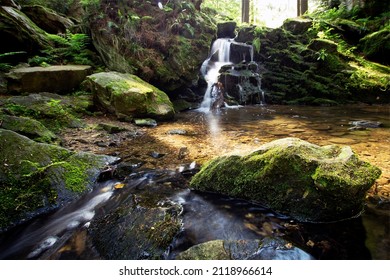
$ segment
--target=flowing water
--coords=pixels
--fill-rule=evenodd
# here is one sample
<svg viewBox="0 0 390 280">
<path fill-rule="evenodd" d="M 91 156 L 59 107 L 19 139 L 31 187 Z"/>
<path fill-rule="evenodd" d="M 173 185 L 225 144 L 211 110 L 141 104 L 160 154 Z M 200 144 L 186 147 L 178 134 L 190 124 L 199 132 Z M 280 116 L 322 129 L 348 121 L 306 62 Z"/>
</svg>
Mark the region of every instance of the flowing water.
<svg viewBox="0 0 390 280">
<path fill-rule="evenodd" d="M 182 211 L 179 216 L 182 222 L 182 229 L 164 254 L 164 258 L 170 259 L 192 246 L 203 242 L 220 239 L 227 240 L 263 240 L 267 238 L 283 239 L 297 249 L 290 251 L 284 251 L 270 257 L 274 259 L 372 259 L 389 259 L 390 241 L 390 217 L 388 207 L 381 207 L 381 201 L 370 207 L 360 217 L 335 223 L 320 224 L 300 223 L 250 202 L 214 194 L 195 192 L 187 188 L 183 178 L 177 181 L 176 177 L 194 168 L 193 160 L 200 163 L 215 156 L 231 153 L 243 154 L 253 150 L 263 143 L 284 137 L 298 137 L 320 145 L 336 144 L 343 145 L 350 145 L 359 157 L 380 167 L 383 171 L 379 186 L 386 190 L 390 181 L 390 110 L 389 106 L 360 106 L 326 107 L 252 106 L 236 108 L 224 108 L 217 114 L 192 111 L 179 114 L 175 122 L 162 124 L 147 131 L 154 137 L 163 157 L 159 158 L 150 158 L 150 162 L 145 164 L 154 166 L 157 170 L 142 171 L 145 175 L 141 178 L 129 179 L 123 191 L 115 187 L 120 181 L 109 181 L 98 184 L 93 191 L 75 202 L 49 215 L 45 215 L 18 227 L 0 237 L 0 258 L 11 259 L 96 259 L 106 258 L 95 248 L 89 229 L 99 217 L 103 217 L 117 208 L 143 188 L 152 193 L 158 193 L 160 202 L 156 205 L 164 205 L 167 201 L 181 205 Z M 356 129 L 352 122 L 359 120 L 382 122 L 381 126 L 376 128 Z M 129 140 L 119 152 L 124 159 L 132 154 L 134 143 Z M 153 174 L 166 167 L 168 171 L 161 171 L 165 179 L 154 180 Z M 185 147 L 187 151 L 186 157 L 178 159 L 176 152 Z M 164 191 L 167 187 L 167 182 L 175 182 L 180 188 Z M 171 134 L 167 132 L 177 129 L 185 130 L 186 134 Z M 383 206 L 388 206 L 388 201 L 383 201 Z M 181 163 L 184 168 L 178 168 Z"/>
</svg>

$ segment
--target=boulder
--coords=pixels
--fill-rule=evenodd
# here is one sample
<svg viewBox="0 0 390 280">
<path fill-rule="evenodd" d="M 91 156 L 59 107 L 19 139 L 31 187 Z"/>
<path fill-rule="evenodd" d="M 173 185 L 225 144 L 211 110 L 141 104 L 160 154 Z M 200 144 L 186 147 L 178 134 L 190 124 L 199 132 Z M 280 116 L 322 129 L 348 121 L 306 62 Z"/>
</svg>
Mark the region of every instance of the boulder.
<svg viewBox="0 0 390 280">
<path fill-rule="evenodd" d="M 38 142 L 44 142 L 48 143 L 53 142 L 57 138 L 55 134 L 48 129 L 40 122 L 36 120 L 30 118 L 5 115 L 0 115 L 0 128 L 11 130 L 25 136 L 30 138 Z"/>
<path fill-rule="evenodd" d="M 42 49 L 46 49 L 50 47 L 50 42 L 46 33 L 35 24 L 23 13 L 16 8 L 5 6 L 0 6 L 0 35 L 2 43 L 0 45 L 0 53 L 14 52 L 19 51 L 25 51 L 32 54 L 37 53 Z"/>
<path fill-rule="evenodd" d="M 205 164 L 199 172 L 191 179 L 191 187 L 197 190 L 221 193 L 231 196 L 256 201 L 273 210 L 287 215 L 300 221 L 325 222 L 346 219 L 359 215 L 363 209 L 366 192 L 374 183 L 381 173 L 378 168 L 360 160 L 348 146 L 341 147 L 336 145 L 318 146 L 296 138 L 285 138 L 262 145 L 259 149 L 250 154 L 243 156 L 234 155 L 219 157 Z"/>
<path fill-rule="evenodd" d="M 55 207 L 68 202 L 91 190 L 99 175 L 102 168 L 118 160 L 117 158 L 86 153 L 75 153 L 61 147 L 37 142 L 10 130 L 0 129 L 0 172 L 0 199 L 2 203 L 0 209 L 0 228 L 3 229 L 26 219 L 30 219 L 38 214 L 46 212 Z"/>
<path fill-rule="evenodd" d="M 103 259 L 129 260 L 152 259 L 150 260 L 165 259 L 171 245 L 175 237 L 180 231 L 182 226 L 180 216 L 179 216 L 182 211 L 182 207 L 168 198 L 174 195 L 182 187 L 179 182 L 183 179 L 180 175 L 173 177 L 162 171 L 157 170 L 152 172 L 140 173 L 133 177 L 129 176 L 123 183 L 123 187 L 118 192 L 117 198 L 106 205 L 103 213 L 94 220 L 89 227 L 88 232 L 94 247 Z"/>
<path fill-rule="evenodd" d="M 237 25 L 236 22 L 223 22 L 217 24 L 217 38 L 233 38 L 237 35 L 235 33 L 236 25 Z"/>
<path fill-rule="evenodd" d="M 282 26 L 282 28 L 291 32 L 292 34 L 299 35 L 303 34 L 308 31 L 308 29 L 312 27 L 313 22 L 311 19 L 298 17 L 299 18 L 292 18 L 285 20 Z"/>
<path fill-rule="evenodd" d="M 63 35 L 68 30 L 74 26 L 74 23 L 70 19 L 60 15 L 54 11 L 45 7 L 37 5 L 31 5 L 22 7 L 22 12 L 26 14 L 34 23 L 42 29 L 49 33 L 54 34 L 62 33 Z"/>
<path fill-rule="evenodd" d="M 176 258 L 176 260 L 309 260 L 314 258 L 312 256 L 300 249 L 281 239 L 273 238 L 266 238 L 263 240 L 216 240 L 210 241 L 196 245 L 179 254 Z"/>
<path fill-rule="evenodd" d="M 66 93 L 71 92 L 78 88 L 87 75 L 91 74 L 91 66 L 83 65 L 55 65 L 57 66 L 41 67 L 27 67 L 17 68 L 8 73 L 8 89 L 10 93 L 26 93 L 24 92 L 33 93 L 43 92 Z"/>
<path fill-rule="evenodd" d="M 161 120 L 173 119 L 174 113 L 174 108 L 169 98 L 165 93 L 134 75 L 115 72 L 105 72 L 89 75 L 84 83 L 84 87 L 93 93 L 96 105 L 104 110 L 114 114 L 119 118 L 145 117 L 149 117 Z"/>
</svg>

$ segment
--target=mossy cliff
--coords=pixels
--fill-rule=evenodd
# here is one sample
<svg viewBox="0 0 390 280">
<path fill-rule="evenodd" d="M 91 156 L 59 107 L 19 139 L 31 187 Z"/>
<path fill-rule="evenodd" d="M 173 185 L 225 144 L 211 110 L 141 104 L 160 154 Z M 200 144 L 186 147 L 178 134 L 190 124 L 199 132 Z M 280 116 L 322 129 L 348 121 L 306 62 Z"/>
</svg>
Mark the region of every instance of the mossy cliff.
<svg viewBox="0 0 390 280">
<path fill-rule="evenodd" d="M 253 44 L 255 51 L 255 60 L 261 66 L 262 88 L 266 95 L 266 103 L 316 105 L 332 105 L 353 102 L 378 103 L 390 103 L 390 72 L 388 56 L 383 55 L 390 50 L 389 24 L 380 24 L 380 19 L 386 20 L 386 15 L 376 20 L 357 19 L 351 14 L 343 16 L 340 11 L 331 10 L 319 15 L 312 15 L 302 18 L 287 19 L 280 28 L 273 29 L 257 27 L 246 27 L 239 30 L 237 40 Z"/>
<path fill-rule="evenodd" d="M 91 188 L 100 173 L 100 169 L 116 160 L 112 157 L 95 155 L 86 153 L 75 153 L 63 148 L 53 145 L 38 143 L 14 132 L 9 130 L 0 129 L 0 202 L 0 229 L 4 229 L 14 224 L 30 218 L 39 213 L 45 212 L 77 197 Z"/>
<path fill-rule="evenodd" d="M 153 1 L 129 1 L 125 2 L 101 1 L 95 6 L 90 6 L 87 21 L 90 30 L 93 43 L 106 65 L 110 70 L 135 74 L 150 83 L 165 91 L 170 92 L 180 88 L 191 86 L 197 80 L 200 67 L 203 61 L 207 58 L 210 44 L 216 32 L 216 26 L 213 20 L 209 16 L 195 8 L 194 4 L 188 1 L 169 1 L 161 11 Z"/>
<path fill-rule="evenodd" d="M 260 146 L 258 150 L 246 156 L 225 156 L 217 158 L 204 165 L 199 173 L 194 176 L 191 182 L 191 187 L 198 190 L 216 192 L 235 197 L 256 201 L 274 210 L 302 221 L 333 221 L 349 218 L 359 214 L 363 208 L 365 194 L 382 172 L 378 168 L 359 160 L 349 146 L 341 147 L 333 145 L 321 147 L 296 138 L 285 138 Z"/>
</svg>

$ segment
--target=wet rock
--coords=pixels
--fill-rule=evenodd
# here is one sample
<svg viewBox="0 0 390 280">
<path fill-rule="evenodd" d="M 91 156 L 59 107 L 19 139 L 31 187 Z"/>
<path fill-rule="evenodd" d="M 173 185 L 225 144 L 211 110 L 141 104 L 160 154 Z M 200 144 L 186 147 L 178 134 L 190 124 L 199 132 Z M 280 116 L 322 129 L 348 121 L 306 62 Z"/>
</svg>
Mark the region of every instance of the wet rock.
<svg viewBox="0 0 390 280">
<path fill-rule="evenodd" d="M 378 128 L 382 126 L 383 124 L 381 122 L 365 120 L 359 120 L 357 121 L 353 121 L 349 122 L 350 125 L 354 127 L 367 128 Z"/>
<path fill-rule="evenodd" d="M 134 75 L 115 72 L 103 72 L 88 76 L 84 84 L 85 88 L 93 93 L 96 101 L 96 105 L 104 110 L 119 116 L 140 117 L 152 117 L 160 120 L 172 119 L 175 112 L 172 104 L 167 95 L 162 91 Z"/>
<path fill-rule="evenodd" d="M 232 22 L 226 22 L 218 23 L 217 26 L 217 38 L 233 38 L 236 36 L 235 32 L 236 24 L 237 26 L 236 22 Z"/>
<path fill-rule="evenodd" d="M 22 6 L 22 12 L 26 14 L 34 23 L 42 29 L 49 33 L 54 34 L 60 33 L 65 34 L 67 30 L 71 29 L 75 24 L 68 18 L 62 16 L 50 9 L 42 6 L 35 5 Z"/>
<path fill-rule="evenodd" d="M 234 39 L 238 42 L 247 43 L 252 43 L 255 38 L 255 27 L 253 26 L 243 26 L 245 27 L 240 27 L 236 38 Z"/>
<path fill-rule="evenodd" d="M 78 197 L 92 188 L 99 175 L 101 168 L 118 160 L 117 158 L 86 153 L 74 153 L 64 148 L 53 145 L 38 143 L 26 137 L 9 130 L 0 129 L 0 171 L 0 198 L 2 205 L 0 212 L 0 228 L 5 228 L 24 219 L 29 219 L 40 213 L 48 211 L 54 207 L 68 202 Z"/>
<path fill-rule="evenodd" d="M 102 258 L 107 259 L 135 260 L 144 259 L 164 259 L 167 251 L 175 236 L 179 233 L 181 226 L 179 215 L 182 207 L 166 199 L 173 194 L 174 190 L 164 184 L 164 178 L 154 178 L 154 174 L 145 174 L 146 177 L 138 179 L 130 178 L 122 189 L 118 190 L 120 193 L 117 197 L 117 201 L 111 201 L 118 206 L 113 208 L 108 202 L 103 215 L 91 224 L 89 230 L 94 246 L 100 254 Z M 162 184 L 158 184 L 159 179 L 162 179 Z"/>
<path fill-rule="evenodd" d="M 167 133 L 167 134 L 174 135 L 186 135 L 189 133 L 186 130 L 182 129 L 172 129 L 171 131 L 170 129 Z"/>
<path fill-rule="evenodd" d="M 325 146 L 321 147 L 296 138 L 285 138 L 268 143 L 259 147 L 257 151 L 245 156 L 225 156 L 217 158 L 205 164 L 199 173 L 194 176 L 191 182 L 191 187 L 198 190 L 216 192 L 235 197 L 254 200 L 272 209 L 301 221 L 333 221 L 352 217 L 360 214 L 364 206 L 364 199 L 367 192 L 382 172 L 378 168 L 358 159 L 349 146 L 341 147 L 334 145 Z"/>
<path fill-rule="evenodd" d="M 178 260 L 309 260 L 314 258 L 312 256 L 302 250 L 283 240 L 274 238 L 267 238 L 263 240 L 238 240 L 234 241 L 220 240 L 215 240 L 196 245 L 181 253 L 175 258 Z"/>
<path fill-rule="evenodd" d="M 24 92 L 33 93 L 43 92 L 64 93 L 68 93 L 73 91 L 79 87 L 81 83 L 91 72 L 91 66 L 81 65 L 56 65 L 58 66 L 40 67 L 24 67 L 15 69 L 7 74 L 8 82 L 8 90 L 12 93 L 26 93 Z"/>
<path fill-rule="evenodd" d="M 4 115 L 0 115 L 0 128 L 14 131 L 20 134 L 28 137 L 35 141 L 40 142 L 44 142 L 49 143 L 57 139 L 56 135 L 45 127 L 43 124 L 38 121 L 34 120 L 30 118 Z"/>
<path fill-rule="evenodd" d="M 156 120 L 148 118 L 146 119 L 135 119 L 134 122 L 137 126 L 142 126 L 153 127 L 157 126 L 157 124 Z"/>
<path fill-rule="evenodd" d="M 150 156 L 155 159 L 157 159 L 161 158 L 165 156 L 166 155 L 161 153 L 154 151 L 150 153 L 149 152 L 149 156 Z"/>
</svg>

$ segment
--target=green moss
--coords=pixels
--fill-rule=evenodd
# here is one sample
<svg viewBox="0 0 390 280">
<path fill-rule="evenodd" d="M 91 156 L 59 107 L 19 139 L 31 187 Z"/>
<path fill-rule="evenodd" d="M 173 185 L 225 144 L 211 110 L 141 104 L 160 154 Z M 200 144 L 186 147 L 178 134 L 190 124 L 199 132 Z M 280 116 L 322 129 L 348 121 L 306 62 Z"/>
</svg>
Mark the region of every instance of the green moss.
<svg viewBox="0 0 390 280">
<path fill-rule="evenodd" d="M 237 156 L 221 157 L 206 163 L 198 174 L 193 177 L 190 183 L 191 187 L 199 190 L 216 192 L 236 197 L 257 201 L 272 209 L 292 216 L 298 219 L 315 221 L 334 219 L 336 212 L 339 217 L 347 217 L 360 212 L 365 193 L 380 175 L 380 169 L 360 161 L 346 148 L 339 148 L 335 146 L 318 147 L 298 139 L 288 138 L 272 142 L 263 146 L 258 151 L 246 156 L 241 157 Z M 332 207 L 339 210 L 333 212 Z"/>
</svg>

